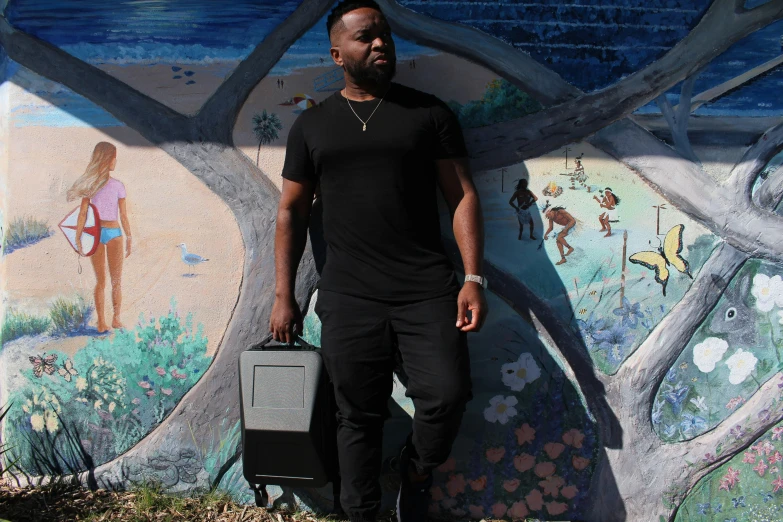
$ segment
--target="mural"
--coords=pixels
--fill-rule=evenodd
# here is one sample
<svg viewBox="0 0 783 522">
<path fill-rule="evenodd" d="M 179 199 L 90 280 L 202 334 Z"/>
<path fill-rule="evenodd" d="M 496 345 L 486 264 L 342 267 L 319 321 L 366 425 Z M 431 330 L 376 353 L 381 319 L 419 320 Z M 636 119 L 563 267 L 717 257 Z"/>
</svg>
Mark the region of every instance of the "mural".
<svg viewBox="0 0 783 522">
<path fill-rule="evenodd" d="M 783 298 L 780 202 L 783 192 L 782 65 L 783 3 L 777 0 L 631 0 L 570 2 L 381 0 L 398 39 L 398 82 L 433 93 L 448 103 L 463 125 L 486 222 L 485 264 L 492 312 L 482 333 L 469 336 L 475 393 L 451 456 L 436 472 L 430 514 L 442 519 L 639 520 L 780 520 L 783 507 L 783 408 Z M 273 276 L 273 232 L 287 133 L 297 116 L 343 87 L 342 73 L 330 60 L 324 20 L 334 1 L 237 1 L 216 13 L 207 1 L 171 2 L 12 0 L 2 3 L 2 154 L 7 166 L 1 185 L 3 295 L 0 403 L 13 402 L 1 439 L 13 442 L 20 467 L 29 476 L 81 472 L 85 484 L 103 486 L 156 478 L 175 492 L 217 486 L 243 502 L 253 502 L 239 461 L 236 356 L 266 335 Z M 115 225 L 91 232 L 104 252 L 78 258 L 69 235 L 80 212 L 67 192 L 85 172 L 97 143 L 117 147 L 111 178 L 122 184 Z M 306 308 L 305 337 L 317 346 L 317 245 L 300 266 L 296 296 Z M 414 409 L 398 377 L 384 444 L 391 457 L 406 435 Z M 331 488 L 300 490 L 273 487 L 270 501 L 326 512 L 332 507 Z M 398 485 L 389 469 L 382 478 L 386 505 L 392 507 Z M 441 227 L 447 251 L 456 252 L 444 204 Z"/>
</svg>

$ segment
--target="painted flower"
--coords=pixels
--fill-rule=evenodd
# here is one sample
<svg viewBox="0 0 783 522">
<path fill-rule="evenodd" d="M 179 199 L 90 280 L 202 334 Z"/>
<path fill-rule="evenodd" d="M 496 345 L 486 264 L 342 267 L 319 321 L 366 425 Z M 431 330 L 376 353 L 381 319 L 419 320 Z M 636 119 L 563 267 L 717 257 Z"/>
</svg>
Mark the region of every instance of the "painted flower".
<svg viewBox="0 0 783 522">
<path fill-rule="evenodd" d="M 540 377 L 541 373 L 531 353 L 525 352 L 520 355 L 517 361 L 510 363 L 503 364 L 501 368 L 502 382 L 512 390 L 517 391 L 523 390 L 526 385 L 534 381 Z"/>
<path fill-rule="evenodd" d="M 86 379 L 81 376 L 77 377 L 77 378 L 75 382 L 75 386 L 78 391 L 83 391 L 88 387 L 88 383 Z"/>
<path fill-rule="evenodd" d="M 729 467 L 726 474 L 722 477 L 721 486 L 724 480 L 728 486 L 729 490 L 735 486 L 739 481 L 740 470 L 736 470 L 731 467 Z"/>
<path fill-rule="evenodd" d="M 558 476 L 549 476 L 544 480 L 539 482 L 539 486 L 540 486 L 545 495 L 548 495 L 554 498 L 558 496 L 560 488 L 565 485 L 565 480 Z"/>
<path fill-rule="evenodd" d="M 529 494 L 525 496 L 525 500 L 530 508 L 535 511 L 542 509 L 544 503 L 543 494 L 537 489 L 533 489 Z"/>
<path fill-rule="evenodd" d="M 772 439 L 775 440 L 779 440 L 783 439 L 783 426 L 779 426 L 781 427 L 774 427 L 772 430 L 773 434 L 772 435 Z"/>
<path fill-rule="evenodd" d="M 783 456 L 779 451 L 775 451 L 775 453 L 769 456 L 768 460 L 770 464 L 774 464 L 783 460 Z"/>
<path fill-rule="evenodd" d="M 694 347 L 693 354 L 693 361 L 702 373 L 709 373 L 714 370 L 716 363 L 720 361 L 728 348 L 728 344 L 725 340 L 715 337 L 709 337 Z"/>
<path fill-rule="evenodd" d="M 99 399 L 94 402 L 94 409 L 98 409 L 102 407 L 103 401 Z"/>
<path fill-rule="evenodd" d="M 33 430 L 39 432 L 43 432 L 45 425 L 44 419 L 43 415 L 37 413 L 30 416 L 30 420 Z"/>
<path fill-rule="evenodd" d="M 506 451 L 504 447 L 499 447 L 495 448 L 489 448 L 486 452 L 486 457 L 489 462 L 494 464 L 499 462 L 504 456 Z"/>
<path fill-rule="evenodd" d="M 476 519 L 483 519 L 485 515 L 484 514 L 484 510 L 483 506 L 469 505 L 468 508 L 471 518 Z"/>
<path fill-rule="evenodd" d="M 516 479 L 505 480 L 503 483 L 503 487 L 507 492 L 511 493 L 515 491 L 519 486 L 521 482 L 519 481 L 521 480 L 514 478 Z"/>
<path fill-rule="evenodd" d="M 514 466 L 519 472 L 523 472 L 528 470 L 532 468 L 535 464 L 535 457 L 531 455 L 524 453 L 514 457 Z"/>
<path fill-rule="evenodd" d="M 529 512 L 524 502 L 518 501 L 512 504 L 511 508 L 507 511 L 507 515 L 513 520 L 523 520 L 528 516 Z"/>
<path fill-rule="evenodd" d="M 469 480 L 470 486 L 473 491 L 481 491 L 485 489 L 487 482 L 487 478 L 485 474 L 477 479 L 473 480 Z"/>
<path fill-rule="evenodd" d="M 756 274 L 753 279 L 753 283 L 751 293 L 756 299 L 756 307 L 763 312 L 770 312 L 775 305 L 783 308 L 783 280 L 779 274 L 772 277 L 762 274 Z"/>
<path fill-rule="evenodd" d="M 774 485 L 773 493 L 775 493 L 782 489 L 783 489 L 783 478 L 780 477 L 782 476 L 778 476 L 777 479 L 772 482 L 773 487 Z"/>
<path fill-rule="evenodd" d="M 534 472 L 538 477 L 543 478 L 547 477 L 554 474 L 556 470 L 556 464 L 549 462 L 541 462 L 536 464 L 534 468 Z"/>
<path fill-rule="evenodd" d="M 763 459 L 758 462 L 758 464 L 752 469 L 755 471 L 759 474 L 760 477 L 764 475 L 768 467 L 765 463 Z"/>
<path fill-rule="evenodd" d="M 704 418 L 687 413 L 683 413 L 680 425 L 684 435 L 688 437 L 699 434 L 706 430 L 708 426 L 707 422 Z"/>
<path fill-rule="evenodd" d="M 586 468 L 589 464 L 589 460 L 590 459 L 578 456 L 572 456 L 572 464 L 575 470 L 582 470 Z"/>
<path fill-rule="evenodd" d="M 457 475 L 452 475 L 450 476 L 446 486 L 449 496 L 454 497 L 460 493 L 464 493 L 466 484 L 464 477 L 461 473 Z"/>
<path fill-rule="evenodd" d="M 611 355 L 610 353 L 612 348 L 618 348 L 621 350 L 624 345 L 630 341 L 631 337 L 628 336 L 628 329 L 619 322 L 608 328 L 598 333 L 595 338 L 599 348 L 608 350 L 608 354 L 612 357 L 618 354 Z"/>
<path fill-rule="evenodd" d="M 163 394 L 168 396 L 172 394 L 173 390 L 170 388 L 161 388 L 161 390 L 160 390 Z"/>
<path fill-rule="evenodd" d="M 50 433 L 54 433 L 58 430 L 59 426 L 57 416 L 53 413 L 47 413 L 45 420 L 46 426 L 46 430 Z"/>
<path fill-rule="evenodd" d="M 744 463 L 755 464 L 756 455 L 752 452 L 745 452 L 743 458 L 742 462 Z"/>
<path fill-rule="evenodd" d="M 752 372 L 754 370 L 758 360 L 753 354 L 748 351 L 738 349 L 732 356 L 727 359 L 725 363 L 730 368 L 729 382 L 734 385 L 741 384 Z"/>
<path fill-rule="evenodd" d="M 139 398 L 133 398 L 131 402 L 136 405 L 140 404 L 140 402 L 141 402 Z"/>
<path fill-rule="evenodd" d="M 736 425 L 736 426 L 730 429 L 730 434 L 735 437 L 735 440 L 739 440 L 743 438 L 746 433 L 744 429 L 741 425 Z"/>
<path fill-rule="evenodd" d="M 508 509 L 506 505 L 502 503 L 495 503 L 491 508 L 491 512 L 493 517 L 497 519 L 502 519 L 505 515 L 507 513 Z"/>
<path fill-rule="evenodd" d="M 445 498 L 441 503 L 441 504 L 445 509 L 449 509 L 454 508 L 457 504 L 458 503 L 457 499 L 453 498 Z"/>
<path fill-rule="evenodd" d="M 550 442 L 544 445 L 544 450 L 549 458 L 553 460 L 560 456 L 560 454 L 565 450 L 565 445 L 560 443 Z"/>
<path fill-rule="evenodd" d="M 562 496 L 568 499 L 572 499 L 577 495 L 579 490 L 573 485 L 568 485 L 570 486 L 563 487 L 560 492 Z"/>
<path fill-rule="evenodd" d="M 433 501 L 438 502 L 444 499 L 445 495 L 442 490 L 440 486 L 435 486 L 430 489 L 431 498 Z"/>
<path fill-rule="evenodd" d="M 154 390 L 150 390 L 146 392 L 147 397 L 148 396 L 151 397 L 156 395 L 156 392 Z"/>
<path fill-rule="evenodd" d="M 744 398 L 740 396 L 728 400 L 730 401 L 726 404 L 726 409 L 730 410 L 735 408 L 739 405 L 745 402 Z"/>
<path fill-rule="evenodd" d="M 144 380 L 140 381 L 138 383 L 139 386 L 145 389 L 150 389 L 151 386 L 149 382 Z"/>
<path fill-rule="evenodd" d="M 546 504 L 547 510 L 550 515 L 558 515 L 563 513 L 567 511 L 568 505 L 562 502 L 548 502 Z"/>
<path fill-rule="evenodd" d="M 613 314 L 621 317 L 621 322 L 624 327 L 636 328 L 639 319 L 643 318 L 644 316 L 640 309 L 640 303 L 635 303 L 631 304 L 629 300 L 625 297 L 623 297 L 621 307 L 613 310 Z"/>
<path fill-rule="evenodd" d="M 518 444 L 522 445 L 526 443 L 530 443 L 534 442 L 536 430 L 527 423 L 518 428 L 514 430 L 517 437 Z"/>
<path fill-rule="evenodd" d="M 593 348 L 595 345 L 595 335 L 604 329 L 606 325 L 606 321 L 603 319 L 597 318 L 599 319 L 594 318 L 594 312 L 591 312 L 589 317 L 586 319 L 578 319 L 577 322 L 580 332 L 581 330 L 582 337 L 588 348 Z"/>
<path fill-rule="evenodd" d="M 576 429 L 572 429 L 562 434 L 562 439 L 564 443 L 577 449 L 582 448 L 582 443 L 584 439 L 584 434 L 580 430 Z"/>
<path fill-rule="evenodd" d="M 504 425 L 508 422 L 509 419 L 517 414 L 517 410 L 513 407 L 518 403 L 516 397 L 512 396 L 503 397 L 501 394 L 490 399 L 490 404 L 484 411 L 484 416 L 486 420 L 493 423 L 498 422 Z"/>
<path fill-rule="evenodd" d="M 779 473 L 779 469 L 777 466 L 773 466 L 769 468 L 769 472 L 772 474 L 776 474 Z"/>
<path fill-rule="evenodd" d="M 166 374 L 166 370 L 163 368 L 159 366 L 155 369 L 159 376 L 165 376 Z"/>
<path fill-rule="evenodd" d="M 695 407 L 701 411 L 707 411 L 708 409 L 707 405 L 706 404 L 706 398 L 703 396 L 699 396 L 695 398 L 691 398 L 690 401 Z"/>
<path fill-rule="evenodd" d="M 116 408 L 116 403 L 114 402 L 110 402 L 108 406 L 108 410 L 109 412 L 113 412 Z"/>
<path fill-rule="evenodd" d="M 436 471 L 444 473 L 448 473 L 456 469 L 456 461 L 455 457 L 449 457 L 447 460 L 436 468 Z"/>
</svg>

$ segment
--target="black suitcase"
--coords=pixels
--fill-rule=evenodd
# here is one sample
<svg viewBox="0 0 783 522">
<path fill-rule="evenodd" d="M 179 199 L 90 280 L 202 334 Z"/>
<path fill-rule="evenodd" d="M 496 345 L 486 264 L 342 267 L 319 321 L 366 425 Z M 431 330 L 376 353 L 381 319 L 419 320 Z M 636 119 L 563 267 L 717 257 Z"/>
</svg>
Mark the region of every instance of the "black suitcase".
<svg viewBox="0 0 783 522">
<path fill-rule="evenodd" d="M 266 494 L 264 486 L 271 484 L 282 486 L 318 488 L 333 481 L 335 496 L 335 506 L 339 512 L 339 479 L 336 442 L 336 407 L 332 388 L 320 355 L 316 348 L 299 339 L 300 346 L 270 344 L 271 337 L 240 354 L 239 363 L 243 474 L 256 494 L 256 503 L 266 507 Z"/>
</svg>

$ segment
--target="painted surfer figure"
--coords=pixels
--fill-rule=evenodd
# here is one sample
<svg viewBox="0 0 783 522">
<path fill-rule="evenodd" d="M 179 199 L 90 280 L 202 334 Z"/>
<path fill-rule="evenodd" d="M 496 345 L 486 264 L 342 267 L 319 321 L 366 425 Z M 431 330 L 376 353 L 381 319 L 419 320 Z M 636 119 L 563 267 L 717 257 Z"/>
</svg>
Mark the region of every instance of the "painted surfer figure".
<svg viewBox="0 0 783 522">
<path fill-rule="evenodd" d="M 132 253 L 132 240 L 126 205 L 126 191 L 123 183 L 110 175 L 116 166 L 117 157 L 116 147 L 108 142 L 99 142 L 95 147 L 90 161 L 83 175 L 77 179 L 67 193 L 67 201 L 82 198 L 76 230 L 76 246 L 79 253 L 84 255 L 81 239 L 87 217 L 88 208 L 91 202 L 97 208 L 100 219 L 100 237 L 97 249 L 90 258 L 96 277 L 94 299 L 97 318 L 97 331 L 102 334 L 109 330 L 104 314 L 105 304 L 106 268 L 108 263 L 113 309 L 112 328 L 125 328 L 120 318 L 122 301 L 121 282 L 123 260 Z M 122 238 L 123 229 L 126 236 L 124 252 Z"/>
<path fill-rule="evenodd" d="M 554 264 L 561 265 L 567 262 L 566 257 L 572 253 L 574 249 L 565 239 L 569 231 L 575 226 L 576 222 L 574 217 L 562 207 L 551 207 L 544 213 L 549 222 L 549 226 L 544 236 L 544 240 L 548 240 L 548 236 L 552 231 L 555 223 L 564 227 L 556 236 L 557 247 L 562 258 Z M 566 247 L 567 251 L 563 252 Z"/>
</svg>

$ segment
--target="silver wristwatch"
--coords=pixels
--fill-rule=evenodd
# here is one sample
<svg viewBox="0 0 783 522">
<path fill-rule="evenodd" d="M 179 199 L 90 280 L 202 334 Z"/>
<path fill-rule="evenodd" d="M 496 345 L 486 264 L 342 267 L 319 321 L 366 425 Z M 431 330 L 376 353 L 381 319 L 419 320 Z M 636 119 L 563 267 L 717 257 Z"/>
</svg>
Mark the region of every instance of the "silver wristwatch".
<svg viewBox="0 0 783 522">
<path fill-rule="evenodd" d="M 470 274 L 466 274 L 465 278 L 465 282 L 471 281 L 479 284 L 485 289 L 487 288 L 488 284 L 486 277 Z"/>
</svg>

